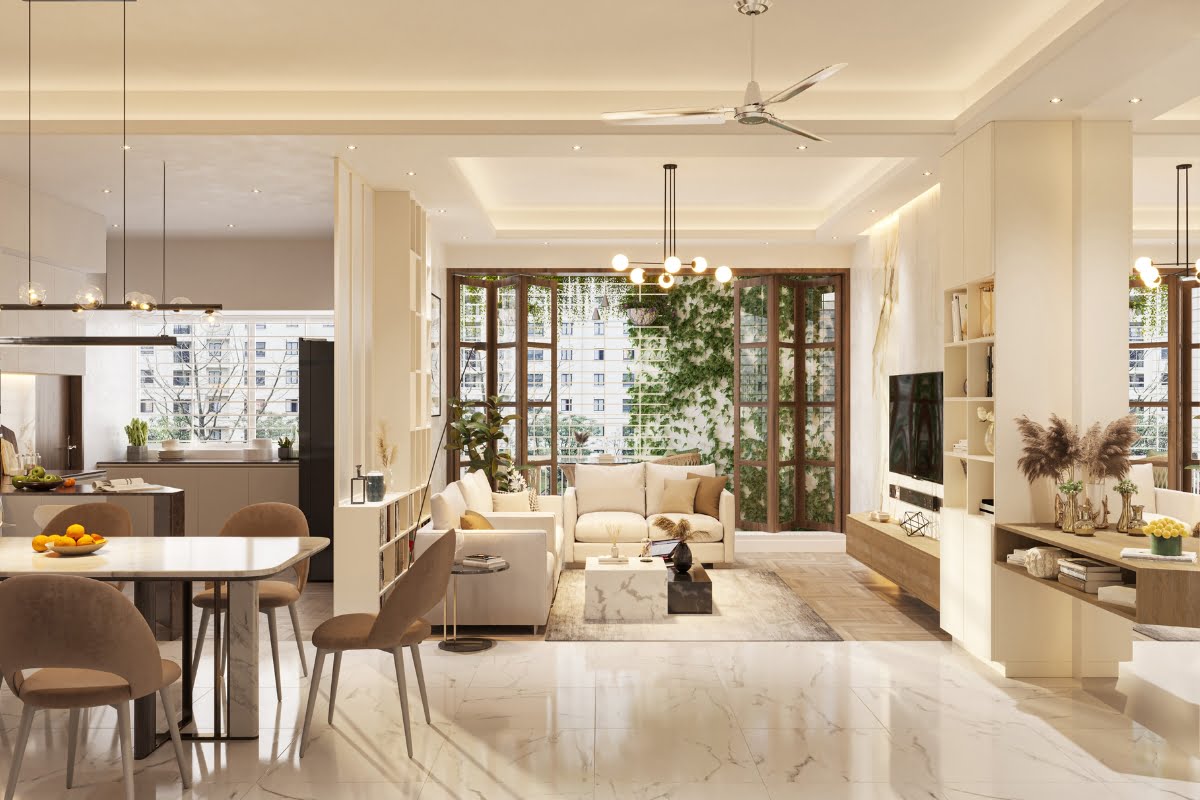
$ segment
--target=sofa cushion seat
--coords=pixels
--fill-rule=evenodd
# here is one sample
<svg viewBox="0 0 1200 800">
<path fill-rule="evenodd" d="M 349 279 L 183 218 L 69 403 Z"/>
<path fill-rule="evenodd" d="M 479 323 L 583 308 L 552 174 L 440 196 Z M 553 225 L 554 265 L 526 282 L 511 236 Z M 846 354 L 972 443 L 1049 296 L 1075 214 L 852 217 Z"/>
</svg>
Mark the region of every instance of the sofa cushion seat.
<svg viewBox="0 0 1200 800">
<path fill-rule="evenodd" d="M 696 543 L 713 543 L 722 541 L 724 532 L 723 526 L 719 520 L 708 515 L 696 514 L 667 513 L 653 515 L 648 521 L 651 538 L 656 539 L 668 538 L 666 532 L 656 527 L 655 523 L 657 519 L 664 517 L 677 524 L 681 519 L 686 519 L 694 532 L 694 536 L 690 541 Z"/>
<path fill-rule="evenodd" d="M 618 527 L 617 542 L 640 542 L 647 537 L 648 529 L 646 519 L 639 514 L 629 512 L 611 511 L 597 511 L 580 515 L 576 523 L 575 540 L 588 543 L 609 543 L 610 537 L 607 526 L 614 525 Z"/>
</svg>

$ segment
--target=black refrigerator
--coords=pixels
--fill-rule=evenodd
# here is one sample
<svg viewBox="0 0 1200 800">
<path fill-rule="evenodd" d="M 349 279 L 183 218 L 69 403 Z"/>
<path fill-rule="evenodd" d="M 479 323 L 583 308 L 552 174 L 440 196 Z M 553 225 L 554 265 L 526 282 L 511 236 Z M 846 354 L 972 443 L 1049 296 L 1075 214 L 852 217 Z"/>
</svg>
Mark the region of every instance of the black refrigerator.
<svg viewBox="0 0 1200 800">
<path fill-rule="evenodd" d="M 333 527 L 335 499 L 334 464 L 334 345 L 332 341 L 302 338 L 299 343 L 300 394 L 299 425 L 299 493 L 300 507 L 307 519 L 311 535 L 329 537 L 331 545 L 311 559 L 309 581 L 333 581 L 333 552 L 336 545 Z"/>
</svg>

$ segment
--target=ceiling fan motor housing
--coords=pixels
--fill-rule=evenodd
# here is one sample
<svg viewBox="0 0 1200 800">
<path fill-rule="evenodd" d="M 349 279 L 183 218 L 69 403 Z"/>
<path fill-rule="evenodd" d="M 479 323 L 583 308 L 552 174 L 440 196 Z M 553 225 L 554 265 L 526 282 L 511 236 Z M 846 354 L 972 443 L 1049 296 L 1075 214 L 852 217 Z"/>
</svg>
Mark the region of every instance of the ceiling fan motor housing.
<svg viewBox="0 0 1200 800">
<path fill-rule="evenodd" d="M 737 0 L 736 5 L 738 11 L 743 14 L 749 16 L 756 16 L 765 13 L 771 6 L 771 0 Z"/>
</svg>

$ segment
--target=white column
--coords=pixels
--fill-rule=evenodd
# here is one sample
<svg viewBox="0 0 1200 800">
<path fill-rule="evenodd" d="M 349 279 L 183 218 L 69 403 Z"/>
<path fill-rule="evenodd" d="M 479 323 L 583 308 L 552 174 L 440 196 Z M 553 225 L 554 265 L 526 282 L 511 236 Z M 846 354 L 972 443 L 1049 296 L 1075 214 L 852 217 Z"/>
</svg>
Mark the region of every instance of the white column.
<svg viewBox="0 0 1200 800">
<path fill-rule="evenodd" d="M 258 588 L 258 581 L 232 581 L 227 584 L 229 588 L 229 611 L 227 622 L 229 629 L 228 734 L 233 737 L 257 737 L 259 729 L 259 683 Z"/>
</svg>

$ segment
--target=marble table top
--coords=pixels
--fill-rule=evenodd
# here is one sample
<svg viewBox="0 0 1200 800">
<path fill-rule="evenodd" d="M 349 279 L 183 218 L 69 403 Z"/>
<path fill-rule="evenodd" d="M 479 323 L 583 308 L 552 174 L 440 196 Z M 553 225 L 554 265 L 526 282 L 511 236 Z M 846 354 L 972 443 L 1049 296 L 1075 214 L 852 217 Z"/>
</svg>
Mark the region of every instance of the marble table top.
<svg viewBox="0 0 1200 800">
<path fill-rule="evenodd" d="M 72 556 L 33 552 L 30 537 L 0 537 L 0 577 L 34 574 L 70 574 L 103 579 L 197 580 L 202 579 L 253 580 L 272 576 L 328 547 L 331 540 L 321 537 L 111 537 L 104 548 L 90 555 Z"/>
<path fill-rule="evenodd" d="M 91 481 L 81 482 L 72 487 L 62 487 L 47 492 L 19 489 L 13 486 L 10 481 L 6 480 L 0 484 L 0 494 L 5 500 L 24 497 L 30 498 L 43 503 L 53 503 L 55 499 L 66 497 L 82 496 L 112 497 L 127 496 L 170 495 L 183 493 L 182 489 L 166 486 L 129 492 L 117 493 L 96 491 Z"/>
</svg>

